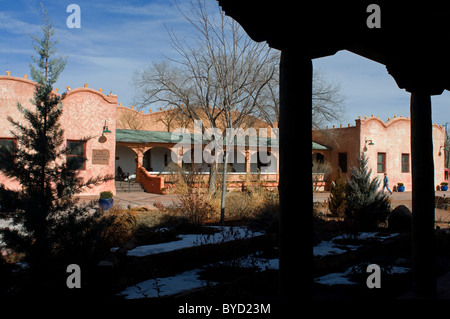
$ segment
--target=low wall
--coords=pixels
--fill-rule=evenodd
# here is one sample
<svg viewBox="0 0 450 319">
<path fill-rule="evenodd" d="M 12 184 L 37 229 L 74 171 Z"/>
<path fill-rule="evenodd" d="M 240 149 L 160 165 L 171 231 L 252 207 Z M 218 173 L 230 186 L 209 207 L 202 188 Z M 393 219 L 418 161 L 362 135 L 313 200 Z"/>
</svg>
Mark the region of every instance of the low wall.
<svg viewBox="0 0 450 319">
<path fill-rule="evenodd" d="M 278 187 L 279 175 L 275 173 L 261 173 L 259 174 L 255 173 L 249 174 L 243 173 L 229 172 L 227 175 L 227 190 L 245 190 L 251 187 L 263 187 L 270 190 L 276 189 Z M 190 181 L 190 185 L 195 188 L 208 188 L 209 172 L 204 172 L 197 174 L 191 178 L 186 179 Z M 182 177 L 167 173 L 163 173 L 159 172 L 157 175 L 165 178 L 165 187 L 170 188 L 175 186 L 178 181 Z M 221 187 L 222 183 L 221 181 L 222 173 L 218 171 L 216 183 L 216 188 Z"/>
<path fill-rule="evenodd" d="M 270 190 L 278 188 L 279 175 L 274 173 L 247 174 L 243 173 L 233 173 L 227 173 L 227 190 L 245 190 L 249 187 L 263 187 Z M 144 188 L 146 192 L 161 194 L 160 188 L 165 188 L 169 189 L 175 186 L 181 176 L 178 176 L 171 173 L 159 172 L 148 172 L 145 168 L 140 166 L 136 178 L 136 182 L 139 182 Z M 207 171 L 186 179 L 191 180 L 190 185 L 196 188 L 208 188 L 209 173 Z M 218 173 L 216 187 L 220 187 L 222 183 L 220 182 L 221 173 Z"/>
<path fill-rule="evenodd" d="M 138 170 L 136 178 L 136 181 L 140 183 L 143 187 L 146 192 L 150 193 L 161 194 L 161 189 L 165 187 L 164 184 L 164 177 L 150 175 L 146 170 L 146 169 L 141 166 Z"/>
</svg>

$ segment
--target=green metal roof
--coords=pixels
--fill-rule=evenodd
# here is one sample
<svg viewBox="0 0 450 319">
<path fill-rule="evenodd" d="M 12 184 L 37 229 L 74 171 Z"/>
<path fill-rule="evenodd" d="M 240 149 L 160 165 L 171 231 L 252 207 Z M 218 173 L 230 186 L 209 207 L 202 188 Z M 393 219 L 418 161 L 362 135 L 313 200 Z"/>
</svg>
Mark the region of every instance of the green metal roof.
<svg viewBox="0 0 450 319">
<path fill-rule="evenodd" d="M 331 147 L 327 146 L 314 142 L 312 142 L 312 149 L 319 150 L 327 150 L 332 149 Z"/>
<path fill-rule="evenodd" d="M 182 135 L 185 134 L 187 139 L 191 137 L 189 133 L 178 133 L 159 131 L 131 130 L 133 129 L 116 129 L 116 142 L 124 142 L 143 143 L 147 143 L 151 142 L 156 143 L 177 143 L 181 141 L 183 137 Z"/>
<path fill-rule="evenodd" d="M 200 142 L 203 144 L 207 144 L 211 141 L 202 140 L 202 136 L 197 134 L 172 132 L 139 130 L 125 129 L 116 129 L 116 142 L 141 143 L 173 143 L 175 144 L 184 141 L 190 141 L 191 144 L 196 144 Z M 249 136 L 245 136 L 245 146 L 258 146 L 259 142 L 262 142 L 261 138 L 250 139 Z M 278 147 L 278 141 L 274 138 L 267 138 L 267 147 Z M 242 143 L 235 143 L 235 145 L 242 145 Z M 265 145 L 261 143 L 259 146 Z"/>
</svg>

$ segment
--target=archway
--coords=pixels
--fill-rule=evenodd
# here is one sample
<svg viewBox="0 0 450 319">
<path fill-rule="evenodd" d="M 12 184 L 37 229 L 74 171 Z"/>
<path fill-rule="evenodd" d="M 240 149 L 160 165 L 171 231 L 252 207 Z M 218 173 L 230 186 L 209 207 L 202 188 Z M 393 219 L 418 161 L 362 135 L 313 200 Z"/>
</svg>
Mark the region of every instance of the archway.
<svg viewBox="0 0 450 319">
<path fill-rule="evenodd" d="M 126 176 L 128 174 L 136 174 L 136 153 L 130 148 L 126 146 L 122 145 L 116 145 L 115 160 L 115 169 L 116 179 L 120 177 L 119 171 Z"/>
<path fill-rule="evenodd" d="M 153 147 L 144 153 L 143 160 L 143 166 L 147 171 L 152 172 L 162 172 L 166 171 L 166 167 L 172 162 L 172 153 L 171 155 L 172 150 L 168 148 L 164 147 Z"/>
<path fill-rule="evenodd" d="M 278 164 L 277 157 L 269 151 L 259 151 L 252 154 L 250 158 L 250 173 L 276 173 Z"/>
</svg>

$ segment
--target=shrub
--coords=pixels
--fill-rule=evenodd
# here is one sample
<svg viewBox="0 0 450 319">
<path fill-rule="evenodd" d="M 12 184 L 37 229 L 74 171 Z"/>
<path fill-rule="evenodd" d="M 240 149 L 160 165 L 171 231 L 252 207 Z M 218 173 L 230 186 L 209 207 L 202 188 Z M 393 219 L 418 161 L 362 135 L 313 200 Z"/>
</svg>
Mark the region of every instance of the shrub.
<svg viewBox="0 0 450 319">
<path fill-rule="evenodd" d="M 215 210 L 211 200 L 211 196 L 207 194 L 193 193 L 182 195 L 179 196 L 181 212 L 181 216 L 185 217 L 190 223 L 197 224 L 202 224 L 207 218 L 211 217 Z"/>
<path fill-rule="evenodd" d="M 378 177 L 371 179 L 370 177 L 372 170 L 368 170 L 367 165 L 367 159 L 364 152 L 358 161 L 358 166 L 352 168 L 350 178 L 347 183 L 346 192 L 347 207 L 345 211 L 345 219 L 349 226 L 353 226 L 361 229 L 368 230 L 376 228 L 380 222 L 384 222 L 386 219 L 390 211 L 390 203 L 389 198 L 378 190 L 380 182 L 379 183 Z"/>
<path fill-rule="evenodd" d="M 86 214 L 61 213 L 60 216 L 64 223 L 56 223 L 54 231 L 51 235 L 54 237 L 53 253 L 64 264 L 72 262 L 82 265 L 93 266 L 100 260 L 106 256 L 111 247 L 120 245 L 129 240 L 134 232 L 135 220 L 134 216 L 127 211 L 113 207 L 109 212 L 102 212 L 98 210 L 92 213 Z"/>
<path fill-rule="evenodd" d="M 347 206 L 346 193 L 346 183 L 341 173 L 340 167 L 338 171 L 338 176 L 334 182 L 334 184 L 331 189 L 329 203 L 329 208 L 331 212 L 335 215 L 339 217 L 345 217 L 345 211 Z"/>
<path fill-rule="evenodd" d="M 113 198 L 113 193 L 110 191 L 104 191 L 100 193 L 100 198 L 103 199 L 109 199 Z"/>
<path fill-rule="evenodd" d="M 279 223 L 280 209 L 279 196 L 278 192 L 267 192 L 264 197 L 263 201 L 254 214 L 254 218 L 251 220 L 250 225 L 251 229 L 256 231 L 263 230 L 269 233 L 278 233 L 279 229 Z"/>
</svg>

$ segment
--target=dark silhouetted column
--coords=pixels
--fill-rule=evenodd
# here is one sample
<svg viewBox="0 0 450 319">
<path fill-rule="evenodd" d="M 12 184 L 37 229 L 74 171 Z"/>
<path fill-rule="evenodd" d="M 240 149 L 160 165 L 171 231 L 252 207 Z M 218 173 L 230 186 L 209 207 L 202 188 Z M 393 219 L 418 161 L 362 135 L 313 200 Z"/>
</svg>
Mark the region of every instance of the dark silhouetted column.
<svg viewBox="0 0 450 319">
<path fill-rule="evenodd" d="M 416 295 L 426 297 L 433 297 L 436 293 L 436 280 L 435 265 L 434 242 L 434 222 L 435 218 L 434 209 L 434 173 L 432 128 L 431 107 L 431 99 L 428 93 L 413 92 L 411 95 L 411 144 L 412 190 L 412 209 L 413 223 L 412 228 L 413 236 L 413 291 Z"/>
<path fill-rule="evenodd" d="M 310 58 L 301 56 L 301 48 L 282 49 L 280 68 L 280 112 L 279 127 L 280 139 L 279 143 L 280 151 L 280 179 L 279 186 L 281 213 L 280 218 L 280 286 L 281 296 L 286 305 L 295 309 L 299 298 L 304 299 L 312 296 L 312 202 L 313 198 L 312 189 L 311 145 L 312 137 L 311 123 L 312 109 L 312 62 Z M 309 187 L 305 187 L 309 183 Z"/>
</svg>

